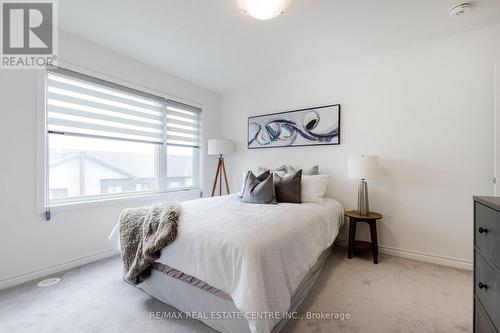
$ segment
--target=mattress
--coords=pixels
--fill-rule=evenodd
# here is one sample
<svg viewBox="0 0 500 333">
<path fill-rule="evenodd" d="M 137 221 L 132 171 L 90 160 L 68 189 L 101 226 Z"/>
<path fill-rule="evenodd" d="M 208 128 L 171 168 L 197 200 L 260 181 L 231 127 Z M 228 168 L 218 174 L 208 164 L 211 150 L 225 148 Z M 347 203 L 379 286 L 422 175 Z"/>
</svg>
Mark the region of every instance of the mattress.
<svg viewBox="0 0 500 333">
<path fill-rule="evenodd" d="M 293 305 L 292 299 L 304 279 L 315 266 L 322 253 L 329 248 L 334 241 L 343 222 L 343 206 L 336 201 L 327 197 L 322 205 L 313 203 L 293 204 L 263 205 L 243 203 L 235 194 L 221 197 L 198 199 L 182 203 L 182 212 L 180 217 L 177 239 L 163 250 L 157 263 L 179 272 L 196 280 L 207 288 L 212 288 L 231 297 L 224 301 L 232 303 L 237 310 L 245 314 L 260 313 L 283 313 L 289 310 Z M 259 318 L 247 317 L 247 323 L 249 332 L 271 332 L 280 322 L 280 318 Z M 161 294 L 155 295 L 162 286 L 155 286 L 155 290 L 147 290 L 151 295 L 161 300 Z M 110 237 L 116 245 L 118 240 L 117 227 Z M 203 289 L 194 288 L 220 300 L 224 299 Z M 170 276 L 157 269 L 153 276 Z M 168 303 L 182 310 L 178 299 L 176 304 Z M 191 297 L 186 297 L 186 302 L 197 302 Z M 158 280 L 152 276 L 149 281 Z"/>
</svg>

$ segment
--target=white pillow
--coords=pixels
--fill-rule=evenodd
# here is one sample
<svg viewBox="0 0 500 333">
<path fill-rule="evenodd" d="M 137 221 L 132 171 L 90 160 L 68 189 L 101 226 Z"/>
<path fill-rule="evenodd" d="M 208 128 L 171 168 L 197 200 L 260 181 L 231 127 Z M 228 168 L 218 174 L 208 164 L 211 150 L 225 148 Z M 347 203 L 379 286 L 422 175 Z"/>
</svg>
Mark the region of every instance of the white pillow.
<svg viewBox="0 0 500 333">
<path fill-rule="evenodd" d="M 322 204 L 326 192 L 328 180 L 328 175 L 303 175 L 301 185 L 301 201 L 304 203 L 315 203 Z"/>
</svg>

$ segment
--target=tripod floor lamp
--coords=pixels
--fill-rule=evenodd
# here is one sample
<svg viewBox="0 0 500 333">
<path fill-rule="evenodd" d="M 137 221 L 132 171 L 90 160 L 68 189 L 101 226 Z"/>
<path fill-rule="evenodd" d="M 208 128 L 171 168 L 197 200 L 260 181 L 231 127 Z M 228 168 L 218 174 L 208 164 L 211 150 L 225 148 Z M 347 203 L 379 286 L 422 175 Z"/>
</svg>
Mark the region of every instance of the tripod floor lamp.
<svg viewBox="0 0 500 333">
<path fill-rule="evenodd" d="M 219 183 L 219 195 L 222 195 L 223 180 L 224 181 L 227 194 L 230 194 L 229 186 L 228 184 L 226 170 L 224 162 L 224 155 L 228 155 L 234 153 L 234 144 L 231 140 L 215 139 L 209 139 L 208 142 L 208 147 L 207 151 L 208 155 L 219 155 L 215 178 L 214 179 L 211 196 L 213 197 L 215 194 L 217 186 L 217 183 Z"/>
</svg>

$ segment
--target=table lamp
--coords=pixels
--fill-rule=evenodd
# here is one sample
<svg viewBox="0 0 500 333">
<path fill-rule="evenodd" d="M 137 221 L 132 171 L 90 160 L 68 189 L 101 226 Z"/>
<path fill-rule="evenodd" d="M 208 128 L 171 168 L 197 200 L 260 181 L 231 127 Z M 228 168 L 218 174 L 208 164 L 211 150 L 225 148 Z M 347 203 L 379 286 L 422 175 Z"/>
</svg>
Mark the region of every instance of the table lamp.
<svg viewBox="0 0 500 333">
<path fill-rule="evenodd" d="M 371 156 L 365 155 L 354 157 L 349 157 L 347 161 L 348 177 L 350 179 L 359 179 L 360 181 L 358 188 L 358 197 L 357 212 L 362 215 L 367 215 L 369 212 L 369 203 L 367 186 L 366 179 L 371 179 L 376 178 L 379 174 L 379 156 L 373 155 Z"/>
<path fill-rule="evenodd" d="M 219 179 L 219 195 L 222 195 L 222 184 L 223 180 L 222 177 L 224 176 L 225 185 L 227 194 L 230 194 L 226 171 L 224 161 L 224 155 L 228 155 L 234 153 L 234 142 L 229 140 L 219 139 L 210 139 L 207 143 L 208 147 L 207 151 L 208 155 L 219 155 L 218 163 L 211 196 L 213 197 L 215 193 L 217 185 Z"/>
</svg>

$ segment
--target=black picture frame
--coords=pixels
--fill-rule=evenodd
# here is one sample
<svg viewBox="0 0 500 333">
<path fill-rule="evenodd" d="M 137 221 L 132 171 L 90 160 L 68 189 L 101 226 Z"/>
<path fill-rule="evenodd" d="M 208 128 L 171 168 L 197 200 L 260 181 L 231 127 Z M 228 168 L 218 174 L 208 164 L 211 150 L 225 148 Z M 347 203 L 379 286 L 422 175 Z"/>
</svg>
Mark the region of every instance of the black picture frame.
<svg viewBox="0 0 500 333">
<path fill-rule="evenodd" d="M 258 149 L 281 148 L 306 147 L 309 146 L 324 146 L 341 145 L 341 104 L 329 104 L 316 107 L 312 107 L 294 110 L 273 113 L 251 116 L 247 118 L 247 134 L 246 132 L 247 149 Z M 318 143 L 290 145 L 272 146 L 256 146 L 252 147 L 250 146 L 249 137 L 250 123 L 251 119 L 270 116 L 284 114 L 314 110 L 327 108 L 332 107 L 338 107 L 338 142 L 330 143 Z"/>
</svg>

